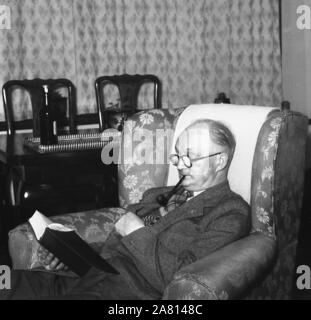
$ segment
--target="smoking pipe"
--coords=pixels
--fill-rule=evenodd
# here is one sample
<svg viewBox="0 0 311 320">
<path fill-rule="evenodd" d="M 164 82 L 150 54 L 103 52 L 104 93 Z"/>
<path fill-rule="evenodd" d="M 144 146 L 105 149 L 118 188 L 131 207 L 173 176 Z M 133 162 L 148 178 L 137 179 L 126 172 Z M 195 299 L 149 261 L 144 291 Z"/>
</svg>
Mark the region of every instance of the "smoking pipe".
<svg viewBox="0 0 311 320">
<path fill-rule="evenodd" d="M 175 194 L 182 182 L 185 178 L 185 176 L 182 176 L 182 177 L 172 190 L 168 193 L 166 194 L 162 194 L 157 197 L 157 203 L 164 207 L 168 204 L 169 199 Z"/>
</svg>

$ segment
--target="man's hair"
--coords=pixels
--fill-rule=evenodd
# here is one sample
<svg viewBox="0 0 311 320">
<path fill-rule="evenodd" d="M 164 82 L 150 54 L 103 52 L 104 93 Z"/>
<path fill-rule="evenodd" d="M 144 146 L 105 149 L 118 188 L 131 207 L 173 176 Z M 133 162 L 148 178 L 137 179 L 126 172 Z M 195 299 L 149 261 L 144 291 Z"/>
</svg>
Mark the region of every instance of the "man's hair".
<svg viewBox="0 0 311 320">
<path fill-rule="evenodd" d="M 211 138 L 212 142 L 218 145 L 223 146 L 226 150 L 227 148 L 228 158 L 228 162 L 227 166 L 229 166 L 232 160 L 234 153 L 236 145 L 236 141 L 234 136 L 230 130 L 226 125 L 219 121 L 216 121 L 208 119 L 203 119 L 205 120 L 198 120 L 192 123 L 189 127 L 192 127 L 198 125 L 204 125 L 208 127 L 210 135 L 210 140 Z"/>
</svg>

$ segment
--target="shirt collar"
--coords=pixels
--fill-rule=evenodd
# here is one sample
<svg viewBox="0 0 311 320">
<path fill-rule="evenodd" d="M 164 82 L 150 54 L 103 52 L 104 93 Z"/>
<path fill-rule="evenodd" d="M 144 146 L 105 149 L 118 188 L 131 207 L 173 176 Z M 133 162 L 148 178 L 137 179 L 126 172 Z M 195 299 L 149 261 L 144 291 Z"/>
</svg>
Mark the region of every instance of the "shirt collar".
<svg viewBox="0 0 311 320">
<path fill-rule="evenodd" d="M 205 191 L 206 190 L 203 190 L 199 191 L 193 192 L 193 197 L 195 197 L 201 193 Z"/>
<path fill-rule="evenodd" d="M 190 200 L 195 197 L 201 194 L 202 193 L 207 191 L 207 194 L 210 196 L 212 196 L 217 194 L 221 191 L 226 189 L 229 188 L 229 184 L 228 180 L 225 180 L 225 181 L 212 187 L 208 188 L 204 190 L 193 192 L 193 197 L 192 197 L 186 200 Z"/>
</svg>

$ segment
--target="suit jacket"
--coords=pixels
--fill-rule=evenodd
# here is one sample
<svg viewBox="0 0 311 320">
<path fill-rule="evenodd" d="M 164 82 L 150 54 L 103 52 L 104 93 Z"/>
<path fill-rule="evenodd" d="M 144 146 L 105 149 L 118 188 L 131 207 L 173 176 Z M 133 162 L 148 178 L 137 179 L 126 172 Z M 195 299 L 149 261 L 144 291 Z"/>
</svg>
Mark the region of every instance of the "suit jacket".
<svg viewBox="0 0 311 320">
<path fill-rule="evenodd" d="M 110 263 L 114 265 L 133 287 L 141 293 L 143 298 L 160 298 L 165 288 L 172 279 L 174 274 L 182 267 L 202 258 L 220 248 L 247 235 L 250 229 L 250 216 L 248 204 L 238 195 L 231 191 L 227 181 L 203 192 L 169 213 L 153 226 L 139 229 L 123 238 L 114 231 L 107 240 L 102 254 L 110 259 Z M 171 187 L 149 189 L 145 194 L 141 202 L 128 208 L 131 212 L 141 209 L 138 214 L 142 214 L 151 209 L 159 207 L 156 201 L 158 195 L 170 191 Z"/>
</svg>

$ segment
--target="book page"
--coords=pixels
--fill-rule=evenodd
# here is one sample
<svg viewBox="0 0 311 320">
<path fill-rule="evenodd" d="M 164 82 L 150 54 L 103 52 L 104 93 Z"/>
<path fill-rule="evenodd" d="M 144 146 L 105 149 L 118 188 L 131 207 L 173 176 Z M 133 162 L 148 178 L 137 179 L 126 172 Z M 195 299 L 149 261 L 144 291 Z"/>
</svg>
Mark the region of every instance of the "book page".
<svg viewBox="0 0 311 320">
<path fill-rule="evenodd" d="M 51 224 L 52 224 L 52 221 L 38 211 L 37 210 L 29 220 L 28 220 L 31 225 L 33 229 L 37 239 L 40 240 L 40 239 L 44 233 L 45 229 Z"/>
</svg>

